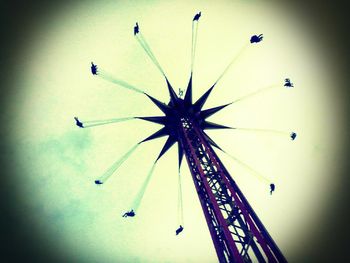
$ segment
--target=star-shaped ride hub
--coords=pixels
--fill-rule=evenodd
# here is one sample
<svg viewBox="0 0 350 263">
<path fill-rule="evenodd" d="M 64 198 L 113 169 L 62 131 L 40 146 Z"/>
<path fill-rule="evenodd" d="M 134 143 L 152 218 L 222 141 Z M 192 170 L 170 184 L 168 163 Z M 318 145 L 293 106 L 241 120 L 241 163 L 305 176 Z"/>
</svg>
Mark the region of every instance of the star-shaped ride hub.
<svg viewBox="0 0 350 263">
<path fill-rule="evenodd" d="M 183 156 L 183 150 L 180 141 L 181 136 L 180 133 L 180 128 L 184 121 L 189 121 L 196 124 L 203 132 L 204 135 L 212 145 L 219 148 L 219 147 L 203 130 L 208 129 L 225 129 L 230 127 L 213 123 L 205 120 L 209 117 L 227 106 L 231 104 L 231 103 L 208 109 L 202 110 L 204 105 L 216 83 L 207 91 L 194 103 L 192 101 L 192 73 L 191 75 L 184 99 L 179 98 L 166 77 L 166 80 L 170 96 L 170 100 L 168 104 L 163 103 L 151 96 L 146 94 L 152 101 L 166 116 L 144 117 L 137 117 L 137 118 L 163 125 L 165 126 L 141 142 L 143 142 L 164 136 L 169 136 L 157 159 L 157 160 L 166 152 L 170 149 L 175 142 L 178 142 L 179 148 L 179 164 L 180 166 Z"/>
</svg>

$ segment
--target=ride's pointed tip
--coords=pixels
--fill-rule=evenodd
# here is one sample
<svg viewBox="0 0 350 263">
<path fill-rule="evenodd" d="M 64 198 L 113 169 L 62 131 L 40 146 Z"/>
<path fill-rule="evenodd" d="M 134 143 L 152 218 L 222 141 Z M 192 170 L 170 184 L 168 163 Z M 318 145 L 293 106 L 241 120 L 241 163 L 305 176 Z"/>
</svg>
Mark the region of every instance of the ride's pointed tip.
<svg viewBox="0 0 350 263">
<path fill-rule="evenodd" d="M 192 103 L 192 73 L 193 75 L 192 70 L 190 76 L 189 80 L 185 94 L 184 99 L 184 100 L 187 105 L 191 105 Z"/>
<path fill-rule="evenodd" d="M 201 125 L 202 128 L 205 129 L 231 129 L 231 127 L 219 124 L 213 123 L 214 122 L 204 121 Z"/>
<path fill-rule="evenodd" d="M 147 121 L 163 125 L 165 125 L 166 117 L 162 116 L 158 116 L 154 117 L 134 117 L 134 118 Z"/>
<path fill-rule="evenodd" d="M 169 91 L 172 93 L 174 92 L 176 96 L 176 93 L 174 91 L 172 86 L 167 78 L 165 77 Z"/>
<path fill-rule="evenodd" d="M 152 140 L 158 138 L 168 135 L 169 135 L 168 130 L 166 127 L 164 127 L 162 128 L 146 138 L 145 139 L 141 141 L 141 143 Z"/>
<path fill-rule="evenodd" d="M 175 102 L 178 98 L 178 97 L 169 81 L 165 75 L 164 76 L 166 80 L 170 96 L 171 100 L 173 100 Z"/>
<path fill-rule="evenodd" d="M 216 84 L 216 82 L 199 98 L 194 104 L 194 108 L 195 106 L 196 110 L 201 110 L 211 93 Z"/>
<path fill-rule="evenodd" d="M 157 159 L 157 160 L 161 158 L 173 145 L 176 141 L 175 137 L 169 136 L 164 145 Z"/>
<path fill-rule="evenodd" d="M 145 92 L 143 92 L 145 95 L 153 101 L 154 100 L 158 100 L 156 99 L 147 93 Z"/>
<path fill-rule="evenodd" d="M 189 84 L 187 85 L 192 85 L 193 72 L 191 71 L 189 80 Z"/>
<path fill-rule="evenodd" d="M 146 138 L 145 139 L 141 141 L 138 143 L 139 145 L 149 140 Z"/>
<path fill-rule="evenodd" d="M 213 115 L 214 114 L 215 114 L 226 107 L 230 105 L 230 103 L 229 103 L 227 104 L 226 104 L 212 108 L 211 108 L 201 111 L 201 113 L 200 113 L 203 119 L 205 119 Z"/>
<path fill-rule="evenodd" d="M 149 95 L 150 94 L 145 93 L 148 98 L 151 99 L 154 104 L 164 113 L 165 113 L 169 110 L 169 106 L 162 102 L 156 99 Z"/>
<path fill-rule="evenodd" d="M 96 180 L 94 181 L 96 185 L 100 185 L 104 183 L 103 182 L 99 180 Z"/>
</svg>

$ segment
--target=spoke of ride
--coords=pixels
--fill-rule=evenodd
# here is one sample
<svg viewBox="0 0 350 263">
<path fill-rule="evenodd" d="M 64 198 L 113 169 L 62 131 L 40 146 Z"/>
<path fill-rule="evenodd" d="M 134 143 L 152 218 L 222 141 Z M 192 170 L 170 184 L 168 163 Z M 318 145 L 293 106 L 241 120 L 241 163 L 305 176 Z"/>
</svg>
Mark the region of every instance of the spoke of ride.
<svg viewBox="0 0 350 263">
<path fill-rule="evenodd" d="M 91 127 L 104 125 L 114 123 L 122 122 L 134 119 L 134 117 L 125 117 L 127 118 L 122 118 L 110 119 L 104 120 L 86 121 L 82 121 L 84 128 L 89 128 Z"/>
<path fill-rule="evenodd" d="M 148 174 L 140 188 L 134 200 L 133 201 L 131 208 L 136 212 L 140 206 L 144 195 L 145 193 L 152 176 L 157 162 L 154 162 L 151 168 L 148 173 Z"/>
<path fill-rule="evenodd" d="M 164 77 L 165 75 L 166 77 L 165 73 L 160 64 L 156 58 L 150 47 L 147 42 L 143 36 L 141 32 L 140 32 L 135 35 L 135 36 L 138 41 L 139 42 L 141 46 L 144 50 L 155 65 L 160 71 Z"/>
<path fill-rule="evenodd" d="M 270 184 L 272 181 L 258 172 L 247 164 L 238 159 L 232 155 L 223 150 L 222 150 L 226 155 L 250 171 L 252 175 L 254 175 L 260 180 L 265 183 Z"/>
<path fill-rule="evenodd" d="M 138 93 L 144 93 L 144 91 L 122 80 L 118 79 L 114 77 L 109 73 L 103 70 L 99 70 L 98 76 L 102 77 L 101 78 L 114 84 L 116 84 L 124 88 L 134 91 Z"/>
<path fill-rule="evenodd" d="M 138 143 L 135 145 L 119 159 L 107 170 L 103 173 L 103 175 L 98 178 L 95 182 L 97 184 L 102 184 L 106 182 L 113 174 L 123 163 L 123 162 L 127 160 L 130 156 L 136 149 L 139 145 L 139 143 Z"/>
<path fill-rule="evenodd" d="M 249 43 L 245 44 L 240 50 L 239 53 L 235 56 L 224 70 L 222 73 L 215 82 L 215 84 L 217 84 L 225 74 L 228 70 L 238 59 L 244 52 L 250 44 L 251 43 Z"/>
<path fill-rule="evenodd" d="M 274 133 L 280 135 L 284 135 L 282 136 L 288 135 L 288 137 L 290 133 L 286 131 L 276 130 L 270 129 L 266 129 L 250 128 L 234 127 L 233 129 L 237 130 L 246 131 L 257 132 L 261 132 Z"/>
<path fill-rule="evenodd" d="M 181 175 L 179 170 L 178 177 L 178 209 L 178 225 L 180 225 L 184 226 L 183 206 L 182 192 L 181 177 Z"/>
<path fill-rule="evenodd" d="M 231 104 L 233 104 L 240 101 L 250 98 L 256 95 L 270 90 L 276 88 L 278 88 L 282 85 L 278 84 L 274 84 L 270 85 L 266 87 L 259 89 L 248 94 L 231 102 Z"/>
<path fill-rule="evenodd" d="M 192 21 L 192 40 L 191 57 L 191 72 L 193 72 L 194 62 L 195 58 L 195 54 L 197 42 L 198 24 L 199 21 L 197 19 L 196 21 Z"/>
</svg>

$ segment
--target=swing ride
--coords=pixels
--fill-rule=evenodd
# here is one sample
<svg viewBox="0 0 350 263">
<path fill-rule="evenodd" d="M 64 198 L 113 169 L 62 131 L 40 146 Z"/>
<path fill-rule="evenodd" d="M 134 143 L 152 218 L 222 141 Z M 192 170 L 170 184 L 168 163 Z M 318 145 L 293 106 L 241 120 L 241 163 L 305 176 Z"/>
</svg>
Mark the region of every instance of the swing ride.
<svg viewBox="0 0 350 263">
<path fill-rule="evenodd" d="M 98 185 L 104 184 L 141 144 L 164 136 L 168 137 L 158 156 L 152 165 L 129 210 L 122 217 L 135 217 L 158 161 L 176 142 L 178 146 L 178 173 L 179 187 L 178 200 L 180 220 L 176 235 L 180 234 L 184 229 L 182 206 L 182 197 L 180 169 L 183 157 L 185 156 L 215 248 L 219 262 L 287 262 L 282 253 L 221 161 L 213 148 L 214 147 L 247 168 L 255 175 L 270 186 L 270 195 L 275 189 L 275 184 L 270 181 L 243 162 L 226 152 L 211 139 L 205 131 L 209 129 L 232 129 L 268 132 L 287 134 L 294 140 L 296 136 L 296 132 L 290 132 L 272 130 L 230 127 L 205 120 L 209 117 L 232 104 L 273 88 L 281 87 L 281 84 L 272 85 L 258 90 L 252 93 L 226 104 L 204 110 L 202 109 L 212 91 L 238 57 L 252 44 L 256 44 L 262 41 L 262 34 L 252 36 L 224 70 L 214 83 L 199 99 L 194 102 L 192 96 L 192 80 L 197 38 L 198 25 L 201 11 L 194 16 L 192 23 L 191 71 L 187 88 L 183 90 L 184 94 L 177 95 L 173 88 L 164 71 L 147 42 L 141 31 L 138 22 L 134 28 L 134 36 L 149 57 L 165 79 L 170 98 L 169 103 L 165 104 L 142 90 L 120 79 L 114 77 L 102 69 L 97 69 L 97 65 L 91 62 L 91 73 L 119 86 L 144 95 L 150 99 L 164 114 L 164 116 L 138 117 L 130 117 L 104 120 L 88 121 L 82 121 L 75 117 L 76 125 L 82 128 L 86 128 L 137 119 L 159 124 L 164 127 L 133 146 L 94 182 Z M 288 88 L 294 87 L 288 78 L 283 85 Z"/>
</svg>

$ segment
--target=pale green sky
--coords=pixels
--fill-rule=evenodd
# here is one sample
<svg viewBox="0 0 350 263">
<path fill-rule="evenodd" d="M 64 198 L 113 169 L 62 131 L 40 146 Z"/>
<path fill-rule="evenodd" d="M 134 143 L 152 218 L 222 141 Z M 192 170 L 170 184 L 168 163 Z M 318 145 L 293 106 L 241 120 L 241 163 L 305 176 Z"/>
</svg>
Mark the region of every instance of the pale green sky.
<svg viewBox="0 0 350 263">
<path fill-rule="evenodd" d="M 17 97 L 22 106 L 17 109 L 20 126 L 15 134 L 21 151 L 20 160 L 29 173 L 17 175 L 29 215 L 42 223 L 42 228 L 54 236 L 50 242 L 64 246 L 67 256 L 86 262 L 216 262 L 216 255 L 186 162 L 182 166 L 185 230 L 180 236 L 174 236 L 177 225 L 177 148 L 173 147 L 159 162 L 144 198 L 141 209 L 135 218 L 127 219 L 120 217 L 129 207 L 140 185 L 165 142 L 165 138 L 144 143 L 105 185 L 97 186 L 92 182 L 133 145 L 158 129 L 159 125 L 137 120 L 87 129 L 78 129 L 74 124 L 74 115 L 89 120 L 137 116 L 152 116 L 162 114 L 145 96 L 121 88 L 91 75 L 89 69 L 91 61 L 163 101 L 168 102 L 166 85 L 162 76 L 133 37 L 133 26 L 136 21 L 176 90 L 186 86 L 189 78 L 191 43 L 191 21 L 195 12 L 202 11 L 199 26 L 193 85 L 195 99 L 210 87 L 233 57 L 253 34 L 264 33 L 264 40 L 259 45 L 249 46 L 215 88 L 205 107 L 217 106 L 231 101 L 263 87 L 280 82 L 282 86 L 228 107 L 212 117 L 212 121 L 237 127 L 264 128 L 298 132 L 298 138 L 293 143 L 287 135 L 229 130 L 209 132 L 213 139 L 224 149 L 272 180 L 276 185 L 276 192 L 270 197 L 267 186 L 248 170 L 220 153 L 222 160 L 287 258 L 302 247 L 299 235 L 310 235 L 303 230 L 315 224 L 316 217 L 322 212 L 320 204 L 325 202 L 337 184 L 332 179 L 332 173 L 337 165 L 335 157 L 339 143 L 333 139 L 341 136 L 341 120 L 338 96 L 332 89 L 335 82 L 323 51 L 317 45 L 314 37 L 293 12 L 288 15 L 274 3 L 235 1 L 149 1 L 119 2 L 108 1 L 85 5 L 68 6 L 40 28 L 29 44 L 27 56 L 21 66 L 27 69 L 17 81 L 23 92 Z M 291 78 L 296 88 L 289 90 L 283 88 L 283 80 L 286 76 Z"/>
</svg>

